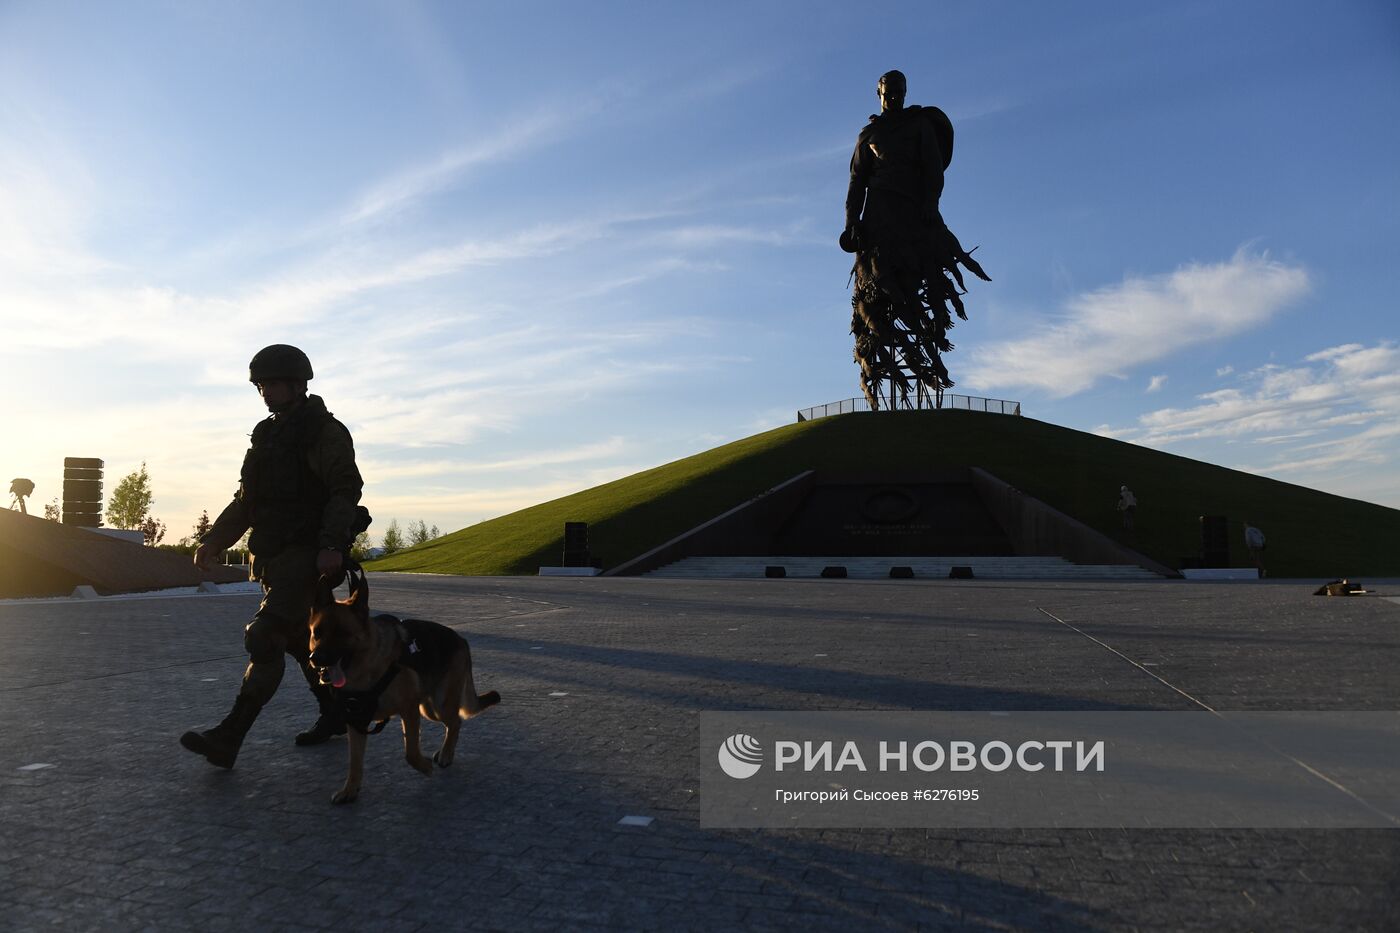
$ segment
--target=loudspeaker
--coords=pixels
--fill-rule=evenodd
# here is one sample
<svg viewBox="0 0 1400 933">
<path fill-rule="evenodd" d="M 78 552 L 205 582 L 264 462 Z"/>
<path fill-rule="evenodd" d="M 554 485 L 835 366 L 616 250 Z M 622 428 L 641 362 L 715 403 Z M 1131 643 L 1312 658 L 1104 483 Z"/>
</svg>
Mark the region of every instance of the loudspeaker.
<svg viewBox="0 0 1400 933">
<path fill-rule="evenodd" d="M 87 502 L 100 501 L 102 497 L 102 479 L 65 479 L 63 486 L 63 498 L 66 500 Z"/>
<path fill-rule="evenodd" d="M 821 572 L 821 578 L 847 578 L 847 569 L 843 566 L 827 566 Z"/>
<path fill-rule="evenodd" d="M 785 566 L 773 565 L 769 565 L 765 567 L 765 578 L 785 578 L 786 574 Z"/>
<path fill-rule="evenodd" d="M 103 508 L 103 460 L 96 458 L 85 458 L 67 457 L 64 461 L 63 503 L 61 516 L 64 524 L 93 528 L 101 527 L 101 515 Z"/>
<path fill-rule="evenodd" d="M 562 567 L 592 567 L 592 562 L 588 547 L 587 522 L 565 522 Z"/>
<path fill-rule="evenodd" d="M 950 568 L 949 579 L 974 579 L 973 568 L 970 566 L 953 566 Z"/>
<path fill-rule="evenodd" d="M 889 573 L 889 577 L 893 579 L 912 579 L 915 575 L 911 566 L 891 566 Z"/>
</svg>

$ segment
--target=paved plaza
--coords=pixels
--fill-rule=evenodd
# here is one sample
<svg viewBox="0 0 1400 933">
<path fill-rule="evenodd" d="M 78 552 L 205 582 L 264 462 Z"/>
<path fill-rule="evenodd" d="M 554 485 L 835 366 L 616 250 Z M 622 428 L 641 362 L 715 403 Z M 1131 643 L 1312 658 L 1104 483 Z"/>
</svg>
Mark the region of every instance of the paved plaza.
<svg viewBox="0 0 1400 933">
<path fill-rule="evenodd" d="M 347 808 L 328 803 L 345 772 L 345 740 L 300 750 L 291 737 L 315 718 L 312 698 L 293 669 L 249 736 L 234 771 L 218 771 L 177 745 L 183 730 L 215 724 L 230 705 L 243 670 L 242 629 L 257 603 L 253 595 L 0 603 L 0 929 L 388 930 L 539 929 L 1400 930 L 1400 830 L 711 830 L 700 826 L 698 720 L 704 710 L 1190 710 L 1400 710 L 1400 603 L 1400 585 L 1376 586 L 1380 597 L 1314 598 L 1311 583 L 865 581 L 489 578 L 371 575 L 374 609 L 443 621 L 470 637 L 479 690 L 499 690 L 503 703 L 464 725 L 455 765 L 426 779 L 404 764 L 397 726 L 370 740 L 363 793 Z M 433 748 L 440 727 L 427 726 L 424 746 Z"/>
</svg>

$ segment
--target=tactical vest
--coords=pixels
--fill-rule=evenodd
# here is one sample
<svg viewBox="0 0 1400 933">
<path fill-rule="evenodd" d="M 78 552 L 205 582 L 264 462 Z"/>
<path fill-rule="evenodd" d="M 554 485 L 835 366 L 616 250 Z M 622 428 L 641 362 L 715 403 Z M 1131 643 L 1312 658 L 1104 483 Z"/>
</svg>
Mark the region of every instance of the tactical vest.
<svg viewBox="0 0 1400 933">
<path fill-rule="evenodd" d="M 256 426 L 241 471 L 242 496 L 249 509 L 252 531 L 249 538 L 249 549 L 257 558 L 268 559 L 291 545 L 316 546 L 329 493 L 324 483 L 311 469 L 308 460 L 309 452 L 328 423 L 334 420 L 319 398 L 313 396 L 287 415 L 264 420 Z"/>
</svg>

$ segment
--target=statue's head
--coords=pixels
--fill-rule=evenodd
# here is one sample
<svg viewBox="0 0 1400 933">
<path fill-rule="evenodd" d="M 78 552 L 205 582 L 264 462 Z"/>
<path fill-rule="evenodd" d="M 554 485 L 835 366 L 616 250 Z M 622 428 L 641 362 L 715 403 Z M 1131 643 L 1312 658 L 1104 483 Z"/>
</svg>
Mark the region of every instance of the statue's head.
<svg viewBox="0 0 1400 933">
<path fill-rule="evenodd" d="M 907 88 L 907 83 L 904 75 L 899 70 L 892 70 L 881 76 L 876 89 L 881 102 L 881 112 L 897 111 L 903 109 Z"/>
</svg>

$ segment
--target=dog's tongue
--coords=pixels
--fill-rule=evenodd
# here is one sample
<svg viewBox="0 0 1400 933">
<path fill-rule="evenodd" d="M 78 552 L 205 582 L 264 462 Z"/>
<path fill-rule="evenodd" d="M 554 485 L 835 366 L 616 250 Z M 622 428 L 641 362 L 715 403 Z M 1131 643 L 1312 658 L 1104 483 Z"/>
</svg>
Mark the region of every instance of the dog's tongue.
<svg viewBox="0 0 1400 933">
<path fill-rule="evenodd" d="M 329 680 L 332 686 L 338 689 L 343 687 L 346 682 L 346 677 L 340 664 L 336 662 L 328 673 Z"/>
</svg>

